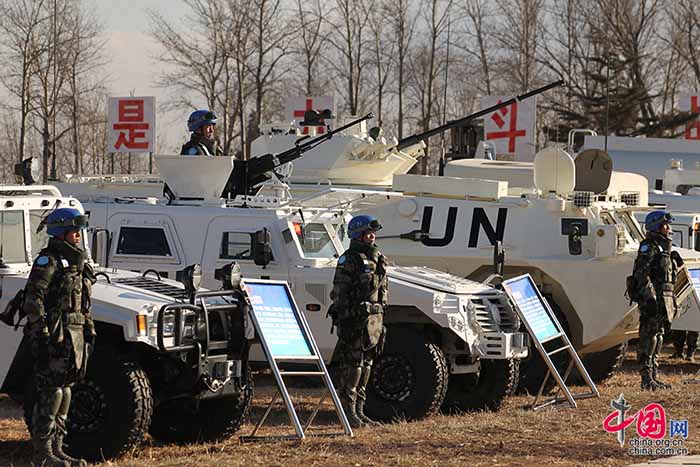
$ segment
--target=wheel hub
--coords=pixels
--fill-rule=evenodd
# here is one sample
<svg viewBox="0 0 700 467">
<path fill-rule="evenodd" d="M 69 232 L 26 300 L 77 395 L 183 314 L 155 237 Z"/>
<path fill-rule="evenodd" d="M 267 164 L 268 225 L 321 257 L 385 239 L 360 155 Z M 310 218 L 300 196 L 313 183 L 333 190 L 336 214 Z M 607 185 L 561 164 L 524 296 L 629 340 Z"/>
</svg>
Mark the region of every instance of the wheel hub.
<svg viewBox="0 0 700 467">
<path fill-rule="evenodd" d="M 89 380 L 86 380 L 74 386 L 72 392 L 72 400 L 67 422 L 69 432 L 78 432 L 87 433 L 97 431 L 106 421 L 108 411 L 103 389 L 93 381 Z"/>
<path fill-rule="evenodd" d="M 406 358 L 400 355 L 383 355 L 375 365 L 372 372 L 372 384 L 375 391 L 381 398 L 391 401 L 402 401 L 408 398 L 411 394 L 415 384 L 415 375 L 412 367 Z"/>
</svg>

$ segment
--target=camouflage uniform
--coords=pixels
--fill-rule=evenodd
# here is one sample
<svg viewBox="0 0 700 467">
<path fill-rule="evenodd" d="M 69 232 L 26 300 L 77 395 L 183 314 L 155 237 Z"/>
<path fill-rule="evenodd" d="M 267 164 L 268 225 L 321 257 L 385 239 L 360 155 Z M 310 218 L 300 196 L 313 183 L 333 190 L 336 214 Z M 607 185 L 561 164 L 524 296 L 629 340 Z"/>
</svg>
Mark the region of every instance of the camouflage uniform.
<svg viewBox="0 0 700 467">
<path fill-rule="evenodd" d="M 366 244 L 358 240 L 352 240 L 349 249 L 339 258 L 334 280 L 334 286 L 330 296 L 333 301 L 331 313 L 334 317 L 334 324 L 337 328 L 338 340 L 332 356 L 332 364 L 339 369 L 339 395 L 350 423 L 354 426 L 360 426 L 364 423 L 375 423 L 364 414 L 364 406 L 366 398 L 366 387 L 370 377 L 373 361 L 381 352 L 386 331 L 383 325 L 383 315 L 387 300 L 387 260 L 374 245 Z"/>
<path fill-rule="evenodd" d="M 684 358 L 689 361 L 694 361 L 694 354 L 698 346 L 698 341 L 700 337 L 700 333 L 693 331 L 684 331 L 674 330 L 672 334 L 672 339 L 675 352 L 673 356 L 676 358 Z M 684 356 L 684 348 L 687 344 L 687 350 Z"/>
<path fill-rule="evenodd" d="M 89 350 L 85 343 L 94 344 L 95 329 L 90 310 L 90 292 L 95 279 L 83 250 L 57 238 L 50 238 L 47 247 L 40 252 L 32 268 L 25 290 L 24 312 L 28 315 L 24 332 L 30 338 L 35 364 L 36 401 L 34 406 L 32 435 L 36 455 L 47 465 L 85 465 L 84 461 L 73 459 L 63 453 L 62 448 L 63 438 L 66 434 L 66 421 L 71 399 L 71 386 L 82 378 L 85 372 Z"/>
<path fill-rule="evenodd" d="M 216 142 L 205 137 L 198 133 L 192 133 L 190 140 L 182 146 L 180 155 L 196 155 L 215 156 L 219 156 L 223 154 L 221 149 Z"/>
<path fill-rule="evenodd" d="M 675 297 L 673 295 L 673 287 L 676 279 L 677 267 L 671 256 L 671 240 L 661 233 L 653 231 L 647 233 L 647 238 L 641 242 L 638 255 L 635 261 L 633 275 L 638 288 L 636 293 L 640 313 L 639 340 L 637 353 L 643 389 L 650 389 L 669 388 L 670 386 L 659 381 L 656 376 L 658 367 L 658 357 L 663 345 L 664 329 L 668 329 L 676 313 Z"/>
</svg>

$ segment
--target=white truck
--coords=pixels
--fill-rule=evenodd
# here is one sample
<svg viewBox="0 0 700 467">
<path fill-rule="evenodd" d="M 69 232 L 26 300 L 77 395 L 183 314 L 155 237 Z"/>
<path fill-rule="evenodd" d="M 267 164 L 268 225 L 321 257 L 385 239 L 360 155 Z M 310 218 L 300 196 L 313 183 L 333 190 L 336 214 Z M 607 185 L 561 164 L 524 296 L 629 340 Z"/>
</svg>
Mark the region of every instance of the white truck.
<svg viewBox="0 0 700 467">
<path fill-rule="evenodd" d="M 68 421 L 67 450 L 75 456 L 95 461 L 118 456 L 132 449 L 149 433 L 156 439 L 166 441 L 196 441 L 222 439 L 238 429 L 250 405 L 252 394 L 252 381 L 247 363 L 249 345 L 254 333 L 246 319 L 246 297 L 241 289 L 214 292 L 196 291 L 194 274 L 186 275 L 188 286 L 148 274 L 100 268 L 95 265 L 98 281 L 93 288 L 92 309 L 97 331 L 96 349 L 89 363 L 85 380 L 75 386 Z M 83 210 L 77 199 L 65 197 L 53 186 L 3 186 L 0 191 L 0 311 L 24 287 L 34 259 L 47 242 L 46 231 L 37 232 L 38 225 L 48 211 L 60 206 Z M 34 398 L 33 361 L 27 339 L 23 338 L 22 325 L 10 326 L 0 323 L 0 391 L 23 403 L 26 422 L 30 425 Z M 3 318 L 13 324 L 18 319 L 3 313 Z M 204 319 L 205 310 L 202 303 L 206 304 L 208 319 Z"/>
<path fill-rule="evenodd" d="M 150 270 L 169 277 L 193 261 L 202 264 L 204 286 L 215 284 L 214 270 L 235 259 L 245 276 L 288 280 L 296 300 L 304 312 L 322 353 L 329 361 L 336 341 L 327 313 L 337 258 L 344 252 L 344 227 L 349 218 L 346 210 L 352 205 L 372 205 L 393 200 L 392 195 L 385 192 L 330 189 L 303 200 L 284 201 L 273 197 L 251 196 L 228 200 L 217 197 L 229 177 L 224 165 L 232 163 L 225 158 L 201 158 L 155 155 L 159 172 L 173 192 L 182 195 L 168 204 L 156 199 L 120 199 L 98 195 L 84 202 L 92 226 L 98 230 L 94 245 L 98 259 L 114 267 L 138 271 Z M 388 332 L 384 355 L 375 363 L 368 393 L 367 411 L 373 417 L 387 421 L 397 415 L 412 419 L 434 413 L 441 405 L 466 409 L 495 409 L 517 384 L 518 360 L 528 355 L 527 335 L 519 331 L 520 321 L 503 292 L 487 285 L 428 268 L 389 267 L 389 304 L 385 319 Z M 269 234 L 271 257 L 260 255 Z M 251 360 L 262 360 L 262 355 L 252 354 Z"/>
</svg>

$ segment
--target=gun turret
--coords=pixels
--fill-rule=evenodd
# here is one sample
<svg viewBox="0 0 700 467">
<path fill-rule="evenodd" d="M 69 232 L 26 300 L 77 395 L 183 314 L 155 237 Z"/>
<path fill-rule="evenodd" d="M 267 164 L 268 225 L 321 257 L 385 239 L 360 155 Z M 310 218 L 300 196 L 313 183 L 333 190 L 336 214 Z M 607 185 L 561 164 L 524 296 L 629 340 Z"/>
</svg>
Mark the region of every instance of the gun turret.
<svg viewBox="0 0 700 467">
<path fill-rule="evenodd" d="M 236 161 L 222 194 L 224 198 L 229 197 L 233 198 L 238 195 L 255 195 L 259 190 L 261 184 L 272 177 L 271 173 L 277 168 L 302 156 L 304 152 L 308 151 L 328 140 L 334 135 L 373 117 L 372 113 L 367 114 L 340 127 L 313 138 L 303 137 L 296 141 L 294 147 L 277 154 L 267 154 L 246 160 Z M 320 114 L 322 119 L 326 114 Z M 305 116 L 305 121 L 310 119 Z"/>
<path fill-rule="evenodd" d="M 430 137 L 441 133 L 453 127 L 461 126 L 470 121 L 476 119 L 512 104 L 517 101 L 521 101 L 533 96 L 544 92 L 548 90 L 559 86 L 563 84 L 565 80 L 560 80 L 523 94 L 471 114 L 456 120 L 450 121 L 442 125 L 424 132 L 412 135 L 402 139 L 398 143 L 395 149 L 399 150 L 415 144 Z"/>
</svg>

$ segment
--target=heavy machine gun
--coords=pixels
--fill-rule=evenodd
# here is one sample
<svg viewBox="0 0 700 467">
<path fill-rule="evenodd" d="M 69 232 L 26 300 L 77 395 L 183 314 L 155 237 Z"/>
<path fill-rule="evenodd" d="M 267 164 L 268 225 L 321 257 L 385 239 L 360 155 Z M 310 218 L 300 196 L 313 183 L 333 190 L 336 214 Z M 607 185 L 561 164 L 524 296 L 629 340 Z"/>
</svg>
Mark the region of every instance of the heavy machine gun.
<svg viewBox="0 0 700 467">
<path fill-rule="evenodd" d="M 315 148 L 335 135 L 366 120 L 373 118 L 373 114 L 369 113 L 364 116 L 350 122 L 338 128 L 331 130 L 327 128 L 326 133 L 312 138 L 305 136 L 296 141 L 294 147 L 280 153 L 275 154 L 271 153 L 245 160 L 236 161 L 222 194 L 224 198 L 233 198 L 239 195 L 254 195 L 258 193 L 263 182 L 270 180 L 275 169 L 300 157 L 305 152 Z M 314 111 L 306 111 L 305 120 L 317 120 L 326 116 L 326 114 L 319 115 Z"/>
<path fill-rule="evenodd" d="M 424 132 L 412 135 L 402 139 L 398 143 L 395 147 L 396 150 L 400 150 L 418 143 L 421 141 L 441 133 L 454 127 L 461 126 L 470 121 L 476 119 L 512 104 L 517 101 L 522 101 L 528 98 L 564 84 L 564 80 L 559 80 L 521 95 L 512 98 L 458 119 L 450 121 L 440 126 L 428 130 Z"/>
</svg>

